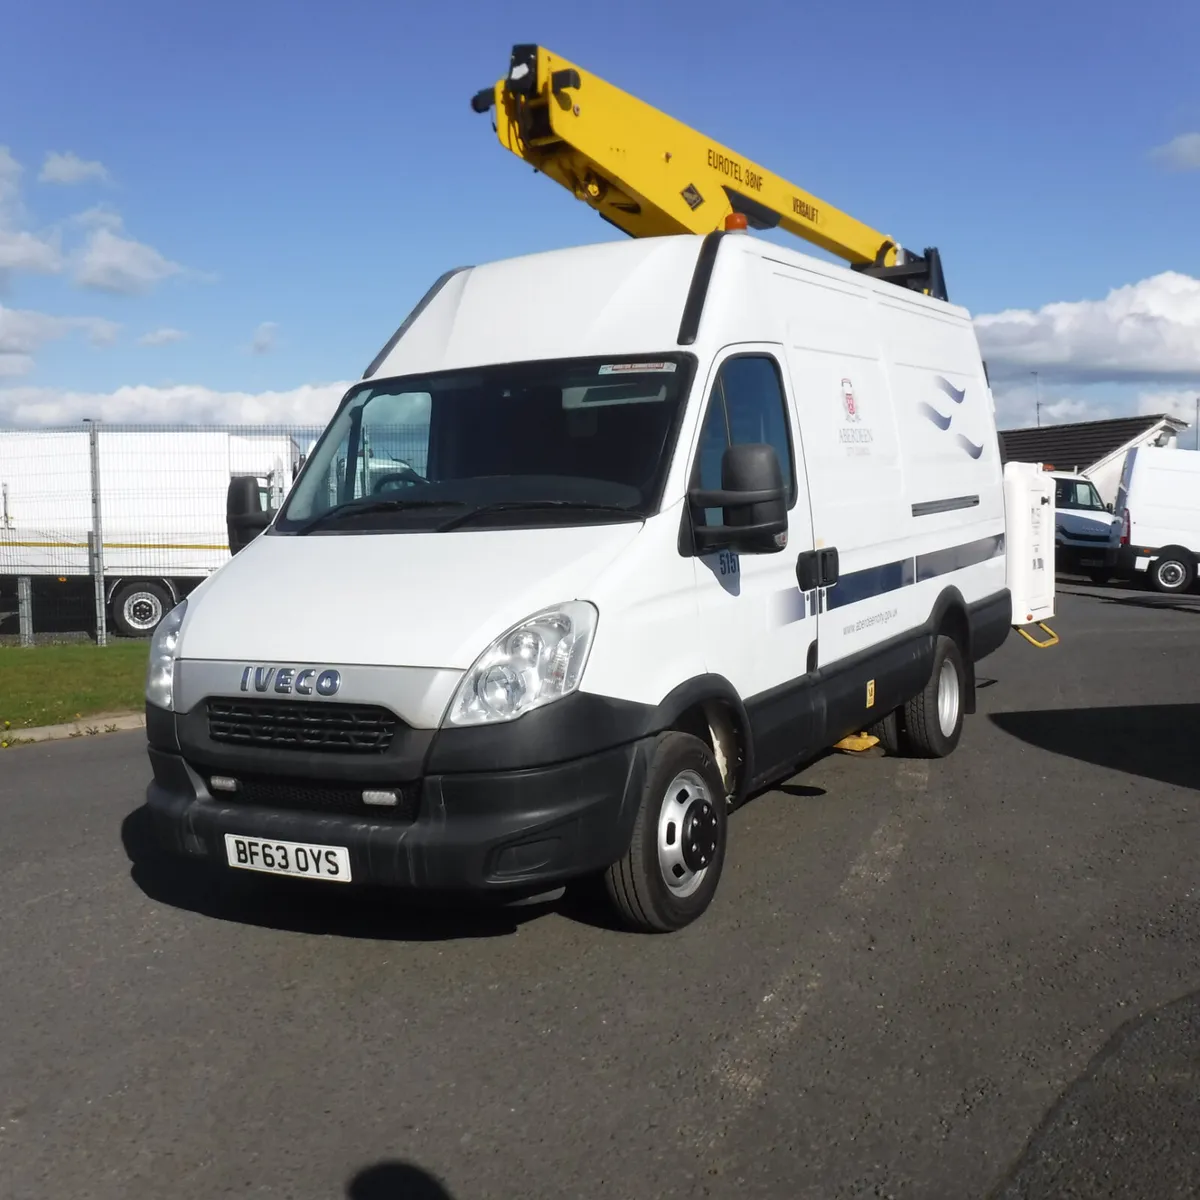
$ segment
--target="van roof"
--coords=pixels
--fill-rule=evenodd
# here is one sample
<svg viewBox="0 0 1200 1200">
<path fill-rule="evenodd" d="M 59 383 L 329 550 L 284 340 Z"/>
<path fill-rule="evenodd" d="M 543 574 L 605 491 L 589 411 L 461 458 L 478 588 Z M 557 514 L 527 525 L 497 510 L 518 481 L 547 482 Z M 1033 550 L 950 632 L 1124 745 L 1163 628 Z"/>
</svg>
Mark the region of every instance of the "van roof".
<svg viewBox="0 0 1200 1200">
<path fill-rule="evenodd" d="M 782 341 L 781 323 L 760 301 L 761 288 L 751 286 L 750 262 L 771 262 L 880 296 L 889 304 L 914 306 L 969 322 L 966 310 L 871 278 L 845 267 L 749 235 L 717 233 L 633 239 L 538 252 L 448 272 L 429 291 L 364 374 L 364 378 L 419 374 L 499 362 L 614 354 L 661 354 L 689 346 L 679 342 L 686 308 L 705 310 L 710 294 L 735 292 L 738 305 L 721 305 L 722 316 L 707 323 L 700 317 L 698 341 Z"/>
</svg>

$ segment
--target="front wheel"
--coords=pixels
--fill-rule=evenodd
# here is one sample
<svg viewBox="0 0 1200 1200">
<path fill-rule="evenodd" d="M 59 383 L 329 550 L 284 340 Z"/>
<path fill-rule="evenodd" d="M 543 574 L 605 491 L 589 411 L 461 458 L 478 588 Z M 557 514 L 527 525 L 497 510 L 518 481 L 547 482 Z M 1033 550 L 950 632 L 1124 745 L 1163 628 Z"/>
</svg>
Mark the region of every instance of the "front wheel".
<svg viewBox="0 0 1200 1200">
<path fill-rule="evenodd" d="M 907 702 L 904 717 L 905 731 L 911 752 L 917 757 L 940 758 L 951 754 L 960 740 L 963 722 L 963 699 L 967 684 L 966 673 L 960 648 L 954 638 L 940 634 L 936 640 L 932 675 L 922 692 Z"/>
<path fill-rule="evenodd" d="M 1158 592 L 1168 594 L 1178 594 L 1186 592 L 1190 589 L 1195 579 L 1196 570 L 1195 563 L 1191 556 L 1178 552 L 1168 552 L 1153 563 L 1149 570 L 1152 585 Z"/>
<path fill-rule="evenodd" d="M 659 736 L 653 749 L 628 852 L 606 872 L 605 883 L 610 901 L 627 926 L 647 933 L 676 931 L 696 920 L 710 905 L 722 872 L 727 838 L 727 804 L 721 774 L 709 746 L 691 735 L 670 731 Z"/>
</svg>

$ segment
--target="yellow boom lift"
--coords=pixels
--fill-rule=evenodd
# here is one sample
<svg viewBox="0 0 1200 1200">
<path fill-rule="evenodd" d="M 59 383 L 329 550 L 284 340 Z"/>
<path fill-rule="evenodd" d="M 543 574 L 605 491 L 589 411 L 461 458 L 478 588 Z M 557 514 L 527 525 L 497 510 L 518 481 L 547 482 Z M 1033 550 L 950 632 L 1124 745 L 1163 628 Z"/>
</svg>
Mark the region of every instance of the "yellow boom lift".
<svg viewBox="0 0 1200 1200">
<path fill-rule="evenodd" d="M 705 233 L 728 228 L 781 228 L 848 262 L 854 269 L 943 300 L 948 299 L 938 250 L 929 247 L 918 257 L 884 235 L 651 106 L 538 45 L 524 44 L 513 47 L 508 76 L 473 96 L 472 107 L 478 114 L 496 109 L 495 129 L 501 145 L 594 208 L 604 219 L 634 237 Z"/>
</svg>

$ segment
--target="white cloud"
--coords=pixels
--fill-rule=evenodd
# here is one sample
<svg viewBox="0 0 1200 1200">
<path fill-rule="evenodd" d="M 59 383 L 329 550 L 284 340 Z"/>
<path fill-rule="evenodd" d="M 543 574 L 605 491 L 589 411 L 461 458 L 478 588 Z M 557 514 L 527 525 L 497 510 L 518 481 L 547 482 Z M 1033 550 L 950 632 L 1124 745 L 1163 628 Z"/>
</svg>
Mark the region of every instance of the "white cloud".
<svg viewBox="0 0 1200 1200">
<path fill-rule="evenodd" d="M 1157 391 L 1140 394 L 1137 401 L 1137 413 L 1144 415 L 1170 415 L 1185 421 L 1190 425 L 1195 423 L 1197 415 L 1197 408 L 1200 403 L 1200 386 L 1191 389 L 1170 391 Z"/>
<path fill-rule="evenodd" d="M 82 333 L 92 345 L 99 347 L 111 345 L 116 339 L 120 327 L 112 321 L 94 317 L 61 317 L 34 311 L 7 308 L 0 304 L 0 375 L 9 376 L 26 373 L 32 369 L 35 354 L 45 344 L 62 339 L 77 331 Z"/>
<path fill-rule="evenodd" d="M 62 257 L 57 238 L 43 237 L 20 227 L 24 215 L 20 201 L 20 182 L 23 169 L 6 146 L 0 146 L 0 286 L 9 272 L 54 273 L 61 269 Z"/>
<path fill-rule="evenodd" d="M 70 424 L 89 418 L 117 423 L 244 424 L 288 424 L 323 427 L 351 383 L 310 384 L 285 392 L 222 392 L 200 386 L 184 385 L 161 387 L 142 385 L 122 387 L 111 393 L 94 393 L 25 386 L 0 388 L 0 425 L 28 426 Z"/>
<path fill-rule="evenodd" d="M 1176 137 L 1166 144 L 1151 151 L 1151 156 L 1169 169 L 1180 171 L 1200 170 L 1200 132 L 1189 132 Z"/>
<path fill-rule="evenodd" d="M 1054 303 L 1037 310 L 1021 309 L 981 315 L 975 322 L 981 347 L 993 376 L 1010 378 L 1038 368 L 1044 382 L 1052 380 L 1081 383 L 1114 382 L 1165 382 L 1194 376 L 1200 379 L 1200 280 L 1175 272 L 1167 272 L 1112 290 L 1105 299 Z"/>
<path fill-rule="evenodd" d="M 73 185 L 92 179 L 106 182 L 109 178 L 109 172 L 100 162 L 83 160 L 70 151 L 64 153 L 48 152 L 38 178 L 40 182 L 67 185 Z"/>
<path fill-rule="evenodd" d="M 0 351 L 0 378 L 15 377 L 29 373 L 33 369 L 35 362 L 31 356 L 23 354 L 7 354 Z"/>
<path fill-rule="evenodd" d="M 59 272 L 62 265 L 62 257 L 57 240 L 44 238 L 27 231 L 12 231 L 0 227 L 0 275 L 10 271 L 51 274 Z"/>
<path fill-rule="evenodd" d="M 268 321 L 260 324 L 255 331 L 250 348 L 253 354 L 265 354 L 271 352 L 275 347 L 279 326 L 277 322 Z"/>
<path fill-rule="evenodd" d="M 144 334 L 138 340 L 139 344 L 145 346 L 161 346 L 176 343 L 185 339 L 188 335 L 183 331 L 169 327 L 165 327 Z"/>
<path fill-rule="evenodd" d="M 68 223 L 90 229 L 107 228 L 115 232 L 120 231 L 123 225 L 123 221 L 119 213 L 106 205 L 98 205 L 90 208 L 69 218 Z"/>
<path fill-rule="evenodd" d="M 92 232 L 78 260 L 75 277 L 80 285 L 94 290 L 122 294 L 146 293 L 159 283 L 184 271 L 180 265 L 167 259 L 153 247 L 119 235 L 106 224 Z"/>
<path fill-rule="evenodd" d="M 23 169 L 20 163 L 15 159 L 6 145 L 0 145 L 0 217 L 2 217 L 5 209 L 16 204 L 19 196 L 20 180 Z"/>
</svg>

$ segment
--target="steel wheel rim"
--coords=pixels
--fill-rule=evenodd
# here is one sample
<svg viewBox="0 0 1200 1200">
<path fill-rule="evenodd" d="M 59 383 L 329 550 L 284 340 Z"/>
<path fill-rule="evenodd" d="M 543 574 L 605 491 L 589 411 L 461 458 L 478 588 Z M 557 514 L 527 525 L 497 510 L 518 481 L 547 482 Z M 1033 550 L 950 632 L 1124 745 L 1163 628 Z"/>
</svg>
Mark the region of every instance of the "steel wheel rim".
<svg viewBox="0 0 1200 1200">
<path fill-rule="evenodd" d="M 943 663 L 939 674 L 938 693 L 938 716 L 941 733 L 948 738 L 953 734 L 958 718 L 960 691 L 958 674 L 952 661 L 947 658 Z"/>
<path fill-rule="evenodd" d="M 1169 560 L 1160 564 L 1157 569 L 1159 581 L 1166 587 L 1173 588 L 1181 586 L 1186 574 L 1182 564 L 1173 560 Z"/>
<path fill-rule="evenodd" d="M 158 597 L 152 593 L 140 590 L 127 597 L 122 607 L 124 618 L 130 628 L 138 632 L 148 632 L 154 629 L 163 617 L 163 606 Z"/>
<path fill-rule="evenodd" d="M 675 777 L 667 789 L 660 811 L 658 823 L 657 852 L 660 872 L 667 887 L 673 896 L 683 899 L 691 895 L 702 885 L 711 863 L 696 870 L 685 861 L 684 835 L 688 812 L 694 805 L 700 813 L 707 804 L 709 812 L 715 809 L 713 798 L 702 777 L 696 771 L 684 770 Z M 715 837 L 712 851 L 715 855 Z"/>
</svg>

